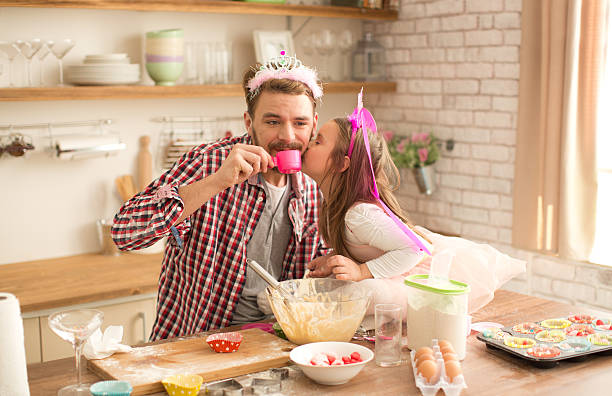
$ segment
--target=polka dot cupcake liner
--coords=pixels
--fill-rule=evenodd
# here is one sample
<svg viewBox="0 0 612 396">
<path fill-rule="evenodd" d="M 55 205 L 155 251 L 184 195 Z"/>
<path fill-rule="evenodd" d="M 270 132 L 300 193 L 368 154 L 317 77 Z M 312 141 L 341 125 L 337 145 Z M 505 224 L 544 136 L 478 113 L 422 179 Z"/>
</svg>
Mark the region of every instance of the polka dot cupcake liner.
<svg viewBox="0 0 612 396">
<path fill-rule="evenodd" d="M 242 333 L 234 332 L 228 333 L 220 333 L 209 335 L 206 339 L 207 344 L 216 352 L 221 353 L 229 353 L 237 351 L 243 339 Z"/>
</svg>

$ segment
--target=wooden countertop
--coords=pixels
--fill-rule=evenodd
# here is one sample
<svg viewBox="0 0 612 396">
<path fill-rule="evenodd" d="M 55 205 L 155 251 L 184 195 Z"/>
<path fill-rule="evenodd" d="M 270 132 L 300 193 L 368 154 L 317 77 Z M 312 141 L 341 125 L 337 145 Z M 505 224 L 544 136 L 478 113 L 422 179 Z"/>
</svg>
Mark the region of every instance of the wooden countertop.
<svg viewBox="0 0 612 396">
<path fill-rule="evenodd" d="M 22 313 L 30 312 L 110 299 L 157 292 L 157 285 L 163 254 L 156 254 L 123 253 L 118 256 L 106 256 L 99 254 L 87 254 L 58 258 L 0 265 L 0 291 L 12 293 L 19 299 Z"/>
<path fill-rule="evenodd" d="M 603 352 L 578 361 L 564 361 L 554 368 L 548 369 L 537 368 L 525 361 L 503 352 L 492 352 L 472 334 L 468 339 L 466 359 L 461 363 L 468 388 L 462 391 L 461 396 L 472 395 L 561 395 L 602 394 L 612 388 L 612 376 L 608 372 L 612 366 L 612 356 Z M 283 390 L 283 394 L 290 395 L 317 394 L 346 395 L 422 395 L 415 384 L 410 363 L 391 368 L 380 368 L 370 361 L 359 375 L 344 385 L 332 386 L 317 385 L 300 373 Z M 499 290 L 492 302 L 473 315 L 473 322 L 490 321 L 509 325 L 525 321 L 534 321 L 576 313 L 602 314 L 609 318 L 609 314 L 506 291 Z M 31 396 L 56 394 L 57 390 L 64 386 L 75 382 L 74 359 L 64 359 L 27 366 Z M 102 379 L 88 371 L 83 377 L 84 381 L 92 383 Z M 373 344 L 362 344 L 372 348 Z"/>
</svg>

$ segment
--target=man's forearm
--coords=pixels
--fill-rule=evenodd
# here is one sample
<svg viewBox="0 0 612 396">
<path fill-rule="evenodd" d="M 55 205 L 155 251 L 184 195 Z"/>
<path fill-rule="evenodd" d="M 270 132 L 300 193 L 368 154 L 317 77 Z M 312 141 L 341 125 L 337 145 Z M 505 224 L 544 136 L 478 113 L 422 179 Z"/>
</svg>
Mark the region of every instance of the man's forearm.
<svg viewBox="0 0 612 396">
<path fill-rule="evenodd" d="M 218 180 L 215 172 L 205 178 L 190 184 L 179 187 L 178 191 L 183 203 L 184 207 L 180 217 L 176 222 L 175 225 L 181 222 L 202 206 L 205 203 L 225 189 Z"/>
</svg>

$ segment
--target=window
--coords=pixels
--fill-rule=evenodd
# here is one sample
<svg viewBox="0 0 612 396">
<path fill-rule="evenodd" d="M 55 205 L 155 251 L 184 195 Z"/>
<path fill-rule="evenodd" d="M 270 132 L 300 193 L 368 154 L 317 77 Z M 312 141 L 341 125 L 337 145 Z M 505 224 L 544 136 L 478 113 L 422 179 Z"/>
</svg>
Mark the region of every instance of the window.
<svg viewBox="0 0 612 396">
<path fill-rule="evenodd" d="M 595 242 L 590 257 L 591 262 L 608 265 L 612 265 L 612 249 L 610 245 L 612 241 L 612 113 L 610 109 L 612 105 L 612 14 L 608 8 L 608 23 L 606 57 L 603 82 L 600 88 L 600 96 L 597 127 L 597 163 L 598 171 L 597 175 L 598 185 L 598 191 L 596 211 L 596 223 Z"/>
</svg>

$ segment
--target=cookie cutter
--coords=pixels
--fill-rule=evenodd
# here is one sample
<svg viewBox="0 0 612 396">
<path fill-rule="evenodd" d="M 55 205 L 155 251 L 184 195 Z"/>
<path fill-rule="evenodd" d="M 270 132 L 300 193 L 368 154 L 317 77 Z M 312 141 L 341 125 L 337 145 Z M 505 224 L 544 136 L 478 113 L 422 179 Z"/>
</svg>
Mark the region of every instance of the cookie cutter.
<svg viewBox="0 0 612 396">
<path fill-rule="evenodd" d="M 270 376 L 275 379 L 280 379 L 281 381 L 287 379 L 289 376 L 289 369 L 287 368 L 274 368 L 270 369 Z"/>
<path fill-rule="evenodd" d="M 252 380 L 251 387 L 255 394 L 261 394 L 265 395 L 270 393 L 281 392 L 281 378 L 255 378 Z"/>
<path fill-rule="evenodd" d="M 229 379 L 220 381 L 206 384 L 206 395 L 215 396 L 242 396 L 244 393 L 244 389 L 242 385 L 237 381 L 233 379 Z"/>
</svg>

